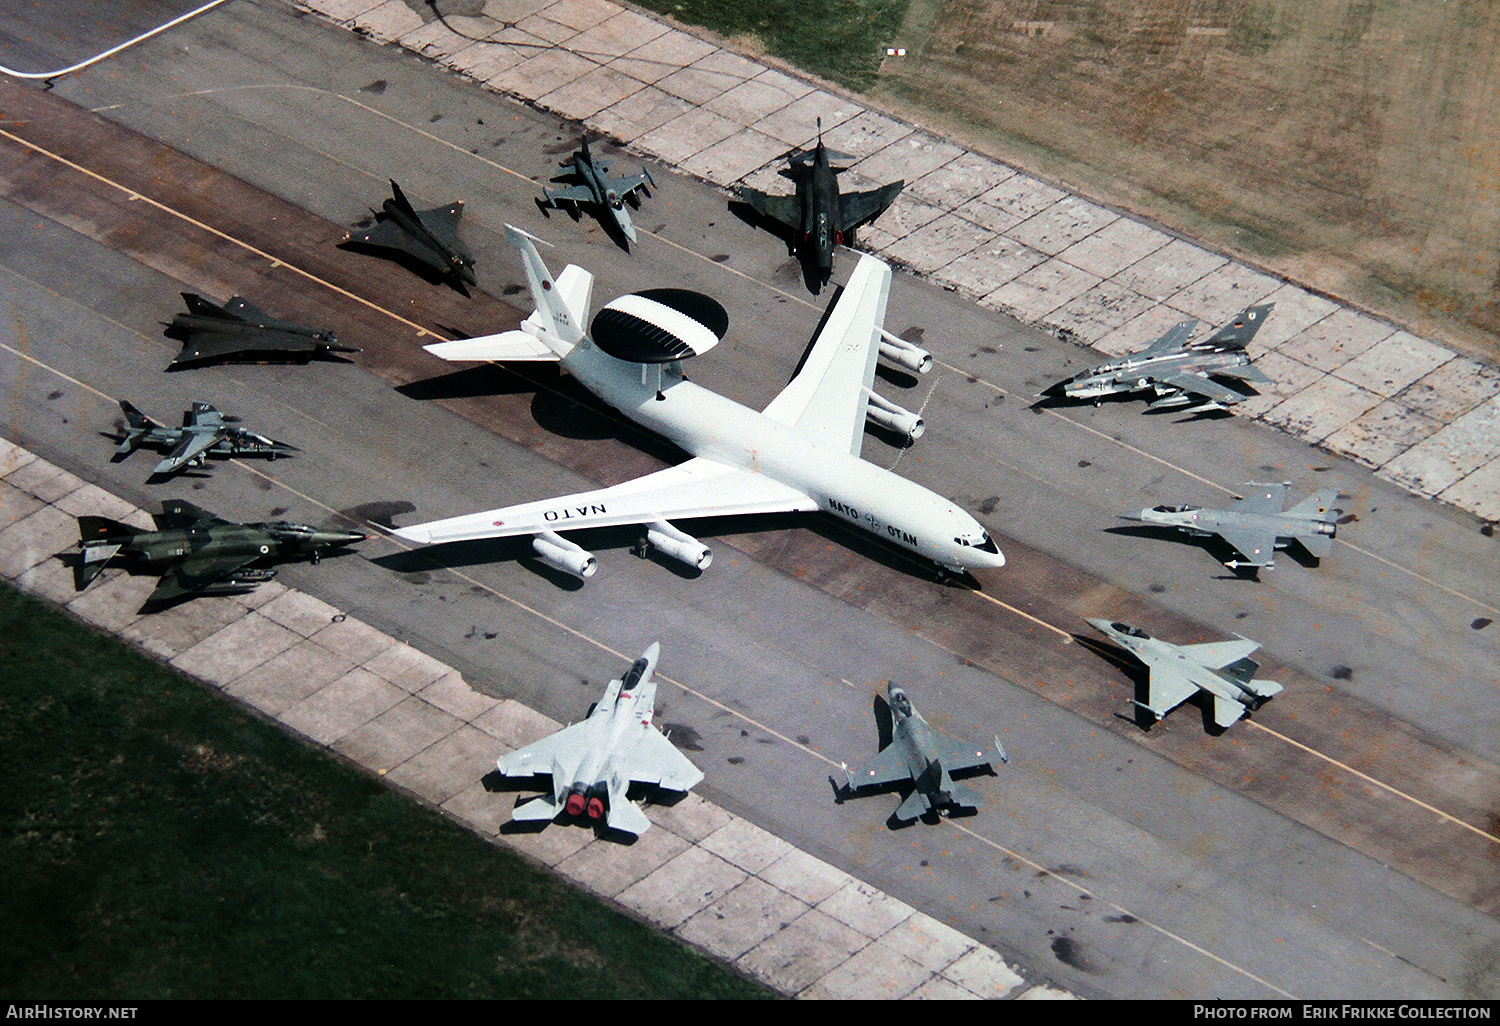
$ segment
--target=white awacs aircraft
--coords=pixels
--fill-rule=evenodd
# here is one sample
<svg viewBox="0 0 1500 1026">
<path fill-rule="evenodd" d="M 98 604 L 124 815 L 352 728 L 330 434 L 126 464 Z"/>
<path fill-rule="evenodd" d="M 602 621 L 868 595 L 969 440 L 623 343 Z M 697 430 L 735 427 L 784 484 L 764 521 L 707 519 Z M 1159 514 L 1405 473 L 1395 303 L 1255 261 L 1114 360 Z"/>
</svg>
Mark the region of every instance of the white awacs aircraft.
<svg viewBox="0 0 1500 1026">
<path fill-rule="evenodd" d="M 553 280 L 528 234 L 508 225 L 507 236 L 521 253 L 536 308 L 516 332 L 428 345 L 425 349 L 449 361 L 556 360 L 583 385 L 621 413 L 693 455 L 687 462 L 616 486 L 403 528 L 396 535 L 423 544 L 528 535 L 543 562 L 585 578 L 598 568 L 593 555 L 556 532 L 643 523 L 649 543 L 670 557 L 702 570 L 712 561 L 709 548 L 667 522 L 674 519 L 821 510 L 953 571 L 1001 567 L 1005 556 L 972 516 L 930 491 L 859 458 L 866 418 L 912 438 L 921 433 L 920 418 L 872 393 L 877 356 L 882 353 L 912 367 L 927 355 L 882 330 L 891 274 L 887 264 L 865 255 L 837 300 L 798 373 L 761 414 L 685 380 L 679 360 L 707 350 L 723 336 L 728 317 L 715 301 L 695 293 L 667 288 L 623 296 L 603 308 L 585 335 L 593 276 L 572 264 Z"/>
</svg>

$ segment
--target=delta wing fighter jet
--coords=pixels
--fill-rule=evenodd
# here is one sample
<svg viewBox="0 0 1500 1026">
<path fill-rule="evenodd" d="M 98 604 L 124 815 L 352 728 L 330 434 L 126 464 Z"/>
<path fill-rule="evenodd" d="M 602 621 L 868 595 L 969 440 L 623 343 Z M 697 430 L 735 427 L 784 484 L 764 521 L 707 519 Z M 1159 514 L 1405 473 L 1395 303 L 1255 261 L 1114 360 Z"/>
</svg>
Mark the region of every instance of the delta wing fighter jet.
<svg viewBox="0 0 1500 1026">
<path fill-rule="evenodd" d="M 790 237 L 791 250 L 803 265 L 805 283 L 815 296 L 831 277 L 834 246 L 854 244 L 856 229 L 876 219 L 893 203 L 904 187 L 904 179 L 867 192 L 840 193 L 837 178 L 854 158 L 827 149 L 823 143 L 819 118 L 817 142 L 813 150 L 796 150 L 787 155 L 788 165 L 778 173 L 796 183 L 794 196 L 774 196 L 749 188 L 740 188 L 737 195 L 760 215 L 779 225 Z"/>
<path fill-rule="evenodd" d="M 113 558 L 121 556 L 132 569 L 162 574 L 160 583 L 147 600 L 148 606 L 192 595 L 224 594 L 249 590 L 274 578 L 276 570 L 261 564 L 307 558 L 318 564 L 325 550 L 364 541 L 367 535 L 350 531 L 324 530 L 284 521 L 240 525 L 223 519 L 183 500 L 167 500 L 154 518 L 157 531 L 147 531 L 98 516 L 79 516 L 81 560 L 77 566 L 76 581 L 79 591 L 87 587 Z"/>
<path fill-rule="evenodd" d="M 612 228 L 617 242 L 628 252 L 630 243 L 636 242 L 636 232 L 625 204 L 639 210 L 641 194 L 650 197 L 648 186 L 655 187 L 656 183 L 644 165 L 639 175 L 609 177 L 610 162 L 597 160 L 592 156 L 585 134 L 580 150 L 559 165 L 570 171 L 554 178 L 553 182 L 568 182 L 576 179 L 576 184 L 554 190 L 543 187 L 545 202 L 538 201 L 544 215 L 549 216 L 548 208 L 562 209 L 564 203 L 576 222 L 580 204 L 590 204 L 603 212 L 606 229 Z"/>
<path fill-rule="evenodd" d="M 612 680 L 586 719 L 498 759 L 497 767 L 502 776 L 524 778 L 551 775 L 551 791 L 517 805 L 513 814 L 516 821 L 550 821 L 561 813 L 603 822 L 610 828 L 638 835 L 651 828 L 650 819 L 626 797 L 631 782 L 655 785 L 685 793 L 705 776 L 652 723 L 656 685 L 652 677 L 659 655 L 659 644 L 654 642 L 620 679 Z"/>
<path fill-rule="evenodd" d="M 622 296 L 601 309 L 585 335 L 593 275 L 572 264 L 553 280 L 528 234 L 507 226 L 508 237 L 521 252 L 536 309 L 515 332 L 428 345 L 427 350 L 447 360 L 552 360 L 621 414 L 674 443 L 693 457 L 682 464 L 612 487 L 406 527 L 396 535 L 423 544 L 530 535 L 536 556 L 549 565 L 584 578 L 598 569 L 594 556 L 558 532 L 630 524 L 646 525 L 647 544 L 699 571 L 709 566 L 710 549 L 668 522 L 674 519 L 819 510 L 954 572 L 1003 566 L 1005 558 L 983 527 L 968 514 L 938 495 L 860 458 L 866 418 L 909 436 L 920 419 L 888 401 L 874 402 L 872 387 L 891 274 L 888 265 L 866 255 L 838 297 L 793 379 L 763 412 L 756 412 L 685 380 L 680 361 L 714 346 L 727 329 L 727 313 L 709 297 L 673 288 Z"/>
<path fill-rule="evenodd" d="M 247 455 L 263 455 L 269 460 L 299 450 L 294 446 L 274 440 L 234 425 L 215 408 L 207 403 L 194 402 L 191 409 L 184 413 L 182 427 L 170 428 L 158 424 L 126 400 L 118 402 L 126 420 L 126 428 L 117 448 L 114 461 L 123 460 L 143 445 L 167 453 L 152 471 L 156 475 L 165 475 L 190 465 L 203 466 L 208 455 L 231 457 Z"/>
<path fill-rule="evenodd" d="M 1270 379 L 1252 365 L 1246 348 L 1274 307 L 1271 303 L 1247 308 L 1207 338 L 1194 343 L 1189 340 L 1198 322 L 1192 319 L 1181 321 L 1146 349 L 1113 362 L 1090 369 L 1046 389 L 1041 396 L 1058 399 L 1099 401 L 1102 396 L 1143 392 L 1154 393 L 1148 411 L 1190 406 L 1203 411 L 1225 408 L 1244 399 L 1246 394 L 1215 379 L 1228 378 L 1243 382 L 1270 383 Z"/>
<path fill-rule="evenodd" d="M 335 333 L 277 319 L 236 296 L 220 307 L 194 294 L 181 293 L 189 312 L 176 314 L 164 334 L 183 342 L 183 349 L 167 369 L 171 370 L 215 362 L 306 362 L 335 353 L 358 353 L 359 348 L 340 345 Z"/>
<path fill-rule="evenodd" d="M 1312 556 L 1321 558 L 1329 553 L 1336 535 L 1338 518 L 1342 510 L 1332 507 L 1338 496 L 1337 490 L 1325 490 L 1314 493 L 1290 509 L 1282 511 L 1290 483 L 1266 484 L 1252 482 L 1243 486 L 1247 493 L 1226 509 L 1213 509 L 1194 506 L 1156 506 L 1124 519 L 1178 528 L 1196 537 L 1218 536 L 1235 549 L 1240 556 L 1225 563 L 1228 568 L 1274 568 L 1274 551 L 1299 542 Z"/>
<path fill-rule="evenodd" d="M 1260 647 L 1258 643 L 1242 637 L 1233 641 L 1181 646 L 1153 638 L 1138 628 L 1104 619 L 1088 619 L 1088 623 L 1147 667 L 1149 673 L 1148 700 L 1134 703 L 1160 720 L 1177 706 L 1200 690 L 1209 692 L 1213 699 L 1213 720 L 1218 727 L 1226 728 L 1282 690 L 1282 685 L 1272 681 L 1251 679 L 1260 665 L 1248 656 Z"/>
<path fill-rule="evenodd" d="M 993 749 L 976 748 L 940 737 L 916 710 L 903 689 L 887 682 L 887 700 L 892 716 L 892 741 L 874 761 L 854 768 L 844 765 L 849 791 L 853 796 L 891 788 L 910 781 L 915 788 L 894 813 L 894 820 L 908 822 L 924 814 L 972 810 L 979 805 L 979 796 L 971 789 L 954 782 L 954 773 L 972 775 L 983 772 L 993 773 L 992 761 L 1008 762 L 1008 758 L 997 736 Z"/>
<path fill-rule="evenodd" d="M 372 211 L 378 223 L 370 229 L 348 233 L 340 245 L 396 251 L 439 274 L 466 285 L 478 285 L 473 270 L 474 257 L 458 237 L 458 225 L 462 215 L 463 201 L 457 200 L 447 206 L 423 211 L 415 210 L 395 180 L 390 180 L 393 196 L 385 200 L 381 211 Z"/>
</svg>

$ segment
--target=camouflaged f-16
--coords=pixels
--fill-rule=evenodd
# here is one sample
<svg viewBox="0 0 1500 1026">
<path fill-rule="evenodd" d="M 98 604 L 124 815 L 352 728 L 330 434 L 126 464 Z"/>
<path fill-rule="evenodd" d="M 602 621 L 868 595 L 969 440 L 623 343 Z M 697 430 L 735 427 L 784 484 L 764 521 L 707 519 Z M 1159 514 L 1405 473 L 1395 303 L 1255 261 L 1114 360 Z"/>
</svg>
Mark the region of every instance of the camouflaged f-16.
<svg viewBox="0 0 1500 1026">
<path fill-rule="evenodd" d="M 126 458 L 142 446 L 159 450 L 167 454 L 153 469 L 153 475 L 165 475 L 188 466 L 203 466 L 208 455 L 228 457 L 251 455 L 263 455 L 270 460 L 299 450 L 294 446 L 265 437 L 233 424 L 209 403 L 194 402 L 191 409 L 184 413 L 182 427 L 165 427 L 145 415 L 131 403 L 122 399 L 119 404 L 126 419 L 126 425 L 114 457 L 116 462 Z"/>
<path fill-rule="evenodd" d="M 324 529 L 283 521 L 240 525 L 223 519 L 183 500 L 167 500 L 154 518 L 156 531 L 146 531 L 100 516 L 79 516 L 81 558 L 76 567 L 76 584 L 80 591 L 94 581 L 110 561 L 119 558 L 133 571 L 161 573 L 161 581 L 146 602 L 148 606 L 188 596 L 244 592 L 273 579 L 277 571 L 267 564 L 307 558 L 316 565 L 325 551 L 367 540 L 365 533 Z"/>
<path fill-rule="evenodd" d="M 397 183 L 391 179 L 392 198 L 386 199 L 380 211 L 371 211 L 378 223 L 370 229 L 348 233 L 340 245 L 395 251 L 444 276 L 470 286 L 477 284 L 473 269 L 474 257 L 458 237 L 458 225 L 462 215 L 463 201 L 457 200 L 447 206 L 423 211 L 415 210 Z"/>
<path fill-rule="evenodd" d="M 217 362 L 308 362 L 315 358 L 325 358 L 334 353 L 357 353 L 361 349 L 341 345 L 333 332 L 277 319 L 236 296 L 220 307 L 194 294 L 181 293 L 189 312 L 177 314 L 167 327 L 166 336 L 183 342 L 183 348 L 168 370 Z"/>
<path fill-rule="evenodd" d="M 572 183 L 561 189 L 543 189 L 545 201 L 537 201 L 544 215 L 549 217 L 548 208 L 567 209 L 575 221 L 579 219 L 579 204 L 587 204 L 598 209 L 602 215 L 602 225 L 628 253 L 630 243 L 636 241 L 636 232 L 626 207 L 640 209 L 640 195 L 650 196 L 648 186 L 655 187 L 655 183 L 646 167 L 637 175 L 612 177 L 608 175 L 611 163 L 597 159 L 591 154 L 586 135 L 578 152 L 559 164 L 568 172 L 554 178 L 553 182 Z"/>
</svg>

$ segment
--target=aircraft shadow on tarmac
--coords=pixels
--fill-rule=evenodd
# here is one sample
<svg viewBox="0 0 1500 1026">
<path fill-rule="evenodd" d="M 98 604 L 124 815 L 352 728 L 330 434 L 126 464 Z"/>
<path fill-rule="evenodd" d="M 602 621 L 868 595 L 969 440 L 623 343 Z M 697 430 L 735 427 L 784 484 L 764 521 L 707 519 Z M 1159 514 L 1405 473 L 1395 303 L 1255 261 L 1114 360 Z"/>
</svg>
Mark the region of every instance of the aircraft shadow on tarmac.
<svg viewBox="0 0 1500 1026">
<path fill-rule="evenodd" d="M 432 285 L 447 285 L 466 298 L 472 298 L 467 286 L 450 273 L 443 273 L 413 256 L 404 252 L 386 247 L 367 244 L 355 239 L 348 239 L 337 244 L 337 248 L 394 263 Z M 375 217 L 367 217 L 355 223 L 356 228 L 369 228 L 376 223 Z"/>
<path fill-rule="evenodd" d="M 1111 664 L 1130 679 L 1134 687 L 1133 701 L 1139 703 L 1149 701 L 1149 669 L 1132 656 L 1115 646 L 1090 636 L 1074 634 L 1073 638 L 1076 643 Z M 1181 708 L 1190 705 L 1198 707 L 1204 732 L 1216 737 L 1222 735 L 1228 729 L 1215 723 L 1213 696 L 1205 691 L 1199 690 L 1182 703 L 1174 713 L 1181 716 Z M 1138 705 L 1133 705 L 1130 713 L 1114 712 L 1115 718 L 1131 723 L 1147 733 L 1160 722 L 1152 713 Z"/>
<path fill-rule="evenodd" d="M 1135 524 L 1104 528 L 1104 533 L 1153 539 L 1161 541 L 1195 546 L 1204 550 L 1222 565 L 1239 558 L 1241 554 L 1231 545 L 1218 536 L 1192 536 L 1175 527 L 1146 524 Z M 1322 563 L 1319 557 L 1307 551 L 1299 541 L 1281 550 L 1303 568 L 1315 569 Z M 1242 580 L 1259 581 L 1259 567 L 1243 566 L 1229 569 L 1228 573 L 1218 575 L 1218 580 Z"/>
<path fill-rule="evenodd" d="M 1038 413 L 1051 409 L 1072 408 L 1110 404 L 1132 404 L 1148 401 L 1141 393 L 1118 393 L 1109 395 L 1083 399 L 1076 399 L 1059 396 L 1042 396 L 1031 403 L 1028 408 Z M 1158 417 L 1176 414 L 1184 414 L 1173 423 L 1187 423 L 1202 420 L 1219 420 L 1234 417 L 1232 410 L 1223 407 L 1207 408 L 1191 408 L 1185 411 L 1180 406 L 1154 410 L 1143 409 L 1142 413 L 1147 416 Z"/>
</svg>

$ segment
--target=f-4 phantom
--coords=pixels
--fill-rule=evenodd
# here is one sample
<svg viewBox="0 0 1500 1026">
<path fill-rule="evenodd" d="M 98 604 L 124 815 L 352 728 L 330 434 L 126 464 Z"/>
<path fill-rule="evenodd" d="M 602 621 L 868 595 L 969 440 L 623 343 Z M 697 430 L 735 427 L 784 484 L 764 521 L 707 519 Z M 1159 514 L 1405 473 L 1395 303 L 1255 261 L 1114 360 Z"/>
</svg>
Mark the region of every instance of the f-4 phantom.
<svg viewBox="0 0 1500 1026">
<path fill-rule="evenodd" d="M 1190 406 L 1203 411 L 1221 409 L 1245 399 L 1246 394 L 1215 379 L 1227 378 L 1245 382 L 1270 383 L 1270 379 L 1252 365 L 1246 348 L 1271 312 L 1275 304 L 1248 307 L 1208 337 L 1195 343 L 1188 340 L 1199 323 L 1191 318 L 1178 323 L 1144 350 L 1083 372 L 1046 389 L 1041 395 L 1052 399 L 1095 400 L 1112 394 L 1154 393 L 1148 411 Z"/>
<path fill-rule="evenodd" d="M 545 202 L 538 201 L 544 215 L 550 216 L 548 208 L 563 209 L 564 203 L 575 220 L 579 219 L 579 204 L 590 204 L 600 209 L 605 219 L 605 226 L 624 249 L 629 250 L 629 243 L 636 242 L 636 233 L 626 206 L 639 210 L 641 194 L 649 197 L 649 188 L 657 184 L 643 165 L 640 175 L 609 177 L 610 162 L 597 160 L 592 155 L 585 135 L 580 149 L 567 160 L 560 162 L 560 166 L 572 170 L 554 178 L 553 182 L 565 182 L 577 178 L 577 184 L 554 190 L 543 187 Z"/>
<path fill-rule="evenodd" d="M 499 773 L 507 778 L 551 776 L 551 791 L 515 806 L 515 821 L 550 821 L 562 813 L 604 822 L 609 828 L 640 835 L 651 827 L 650 819 L 626 797 L 631 782 L 655 785 L 685 793 L 705 776 L 652 723 L 656 685 L 652 677 L 659 655 L 659 644 L 653 643 L 620 679 L 612 680 L 586 719 L 497 760 Z"/>
<path fill-rule="evenodd" d="M 1221 729 L 1230 726 L 1248 712 L 1256 710 L 1268 699 L 1284 689 L 1274 681 L 1252 679 L 1260 664 L 1247 657 L 1261 646 L 1250 639 L 1181 646 L 1153 638 L 1138 628 L 1104 619 L 1088 619 L 1088 623 L 1147 667 L 1149 672 L 1148 697 L 1146 702 L 1135 701 L 1136 706 L 1150 713 L 1158 720 L 1200 690 L 1210 692 L 1213 702 L 1212 719 Z"/>
<path fill-rule="evenodd" d="M 843 766 L 852 796 L 889 788 L 910 781 L 915 787 L 894 813 L 894 820 L 906 822 L 925 814 L 971 810 L 979 805 L 979 797 L 974 791 L 955 782 L 953 774 L 993 773 L 992 761 L 1007 762 L 1008 758 L 997 736 L 993 749 L 975 748 L 939 736 L 916 710 L 903 689 L 887 683 L 887 701 L 892 717 L 892 741 L 873 762 L 857 767 Z"/>
<path fill-rule="evenodd" d="M 1225 563 L 1228 568 L 1274 568 L 1274 553 L 1277 548 L 1286 548 L 1294 541 L 1300 543 L 1312 556 L 1320 558 L 1329 553 L 1337 531 L 1337 521 L 1342 511 L 1333 507 L 1338 495 L 1337 490 L 1325 490 L 1314 493 L 1290 509 L 1282 510 L 1291 483 L 1265 484 L 1252 482 L 1243 486 L 1247 493 L 1227 509 L 1164 505 L 1142 510 L 1139 516 L 1125 516 L 1121 519 L 1179 528 L 1194 536 L 1218 536 L 1235 549 L 1240 556 Z"/>
<path fill-rule="evenodd" d="M 191 409 L 184 413 L 182 427 L 170 428 L 156 423 L 127 401 L 120 400 L 119 405 L 126 419 L 124 434 L 116 450 L 114 461 L 123 460 L 143 445 L 167 453 L 156 466 L 152 474 L 165 475 L 190 465 L 202 466 L 209 455 L 229 457 L 263 454 L 268 460 L 299 450 L 294 446 L 268 438 L 232 424 L 213 405 L 194 401 Z"/>
<path fill-rule="evenodd" d="M 687 462 L 613 487 L 401 528 L 396 535 L 423 544 L 530 535 L 540 560 L 582 578 L 597 571 L 596 557 L 558 532 L 635 524 L 646 525 L 646 542 L 667 556 L 702 571 L 713 558 L 708 547 L 668 522 L 672 519 L 821 510 L 909 552 L 955 571 L 1003 566 L 1004 556 L 980 523 L 947 500 L 859 457 L 866 419 L 909 436 L 920 419 L 885 399 L 874 403 L 872 387 L 892 271 L 875 257 L 863 256 L 846 289 L 841 290 L 792 381 L 762 412 L 756 412 L 685 380 L 680 361 L 714 346 L 727 330 L 727 313 L 711 298 L 681 289 L 659 289 L 620 297 L 602 308 L 585 335 L 593 275 L 571 264 L 554 281 L 528 234 L 507 225 L 507 235 L 522 255 L 536 309 L 515 332 L 428 345 L 427 350 L 449 361 L 552 360 L 621 414 L 671 441 L 692 456 Z"/>
<path fill-rule="evenodd" d="M 415 210 L 395 180 L 390 180 L 393 196 L 385 200 L 381 211 L 371 211 L 379 222 L 371 229 L 349 232 L 340 245 L 396 251 L 439 274 L 469 286 L 477 285 L 473 269 L 474 257 L 458 237 L 458 225 L 462 215 L 463 201 L 458 200 L 446 206 L 423 211 Z"/>
<path fill-rule="evenodd" d="M 181 293 L 189 312 L 176 314 L 165 335 L 183 342 L 183 348 L 168 370 L 216 362 L 306 362 L 335 353 L 358 353 L 361 349 L 341 345 L 333 332 L 277 319 L 236 296 L 220 307 L 194 294 Z"/>
<path fill-rule="evenodd" d="M 148 606 L 190 595 L 223 594 L 246 591 L 274 578 L 276 569 L 261 564 L 306 558 L 319 563 L 324 550 L 363 542 L 367 536 L 359 532 L 318 529 L 284 521 L 248 524 L 232 523 L 183 500 L 167 500 L 154 518 L 156 531 L 147 531 L 98 516 L 79 516 L 81 560 L 77 565 L 76 582 L 80 591 L 93 582 L 112 559 L 122 557 L 132 569 L 161 573 L 161 581 L 146 602 Z"/>
<path fill-rule="evenodd" d="M 790 236 L 789 245 L 803 266 L 805 284 L 813 294 L 817 295 L 831 277 L 834 246 L 854 246 L 856 229 L 876 219 L 894 202 L 904 187 L 904 179 L 867 192 L 840 193 L 837 178 L 854 158 L 827 149 L 823 143 L 819 118 L 817 142 L 813 150 L 795 150 L 787 155 L 788 165 L 778 173 L 796 183 L 795 195 L 775 196 L 744 187 L 737 190 L 739 197 L 760 215 L 775 223 Z"/>
</svg>

